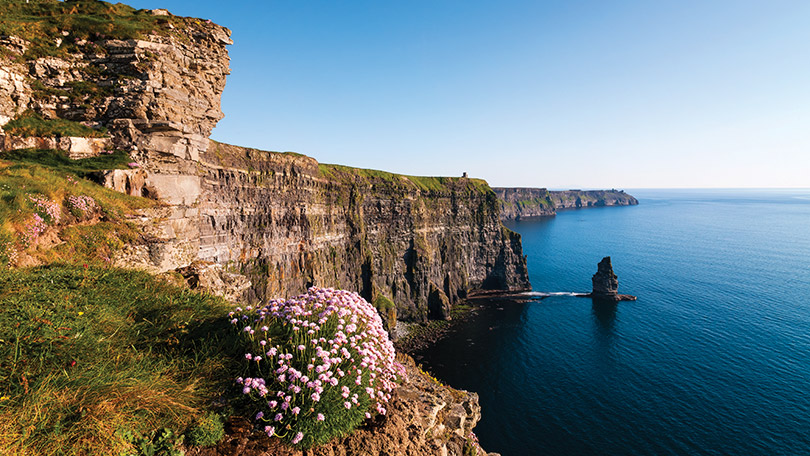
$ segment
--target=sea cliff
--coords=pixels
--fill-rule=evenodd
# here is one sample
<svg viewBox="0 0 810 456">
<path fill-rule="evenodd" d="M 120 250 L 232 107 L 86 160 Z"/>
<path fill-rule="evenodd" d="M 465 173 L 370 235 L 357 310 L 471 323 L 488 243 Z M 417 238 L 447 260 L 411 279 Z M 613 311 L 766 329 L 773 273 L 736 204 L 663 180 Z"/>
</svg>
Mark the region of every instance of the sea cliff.
<svg viewBox="0 0 810 456">
<path fill-rule="evenodd" d="M 67 137 L 59 133 L 20 134 L 20 128 L 0 132 L 0 149 L 31 147 L 61 148 L 74 157 L 92 156 L 113 148 L 130 152 L 134 170 L 112 170 L 97 177 L 107 186 L 132 195 L 154 198 L 164 204 L 131 217 L 146 235 L 142 243 L 128 246 L 112 260 L 119 266 L 143 268 L 153 272 L 179 271 L 194 283 L 229 296 L 251 301 L 298 294 L 313 284 L 358 290 L 368 300 L 395 304 L 385 308 L 391 326 L 397 318 L 414 321 L 448 317 L 450 307 L 475 289 L 521 290 L 530 287 L 519 236 L 500 225 L 498 199 L 485 182 L 477 179 L 413 177 L 318 163 L 315 159 L 295 154 L 269 152 L 216 143 L 207 138 L 221 116 L 220 99 L 229 69 L 230 30 L 207 21 L 173 16 L 164 10 L 142 11 L 122 10 L 131 26 L 143 30 L 126 34 L 83 32 L 54 20 L 60 39 L 56 46 L 9 35 L 0 39 L 0 48 L 9 61 L 0 72 L 0 108 L 3 125 L 13 125 L 28 117 L 48 124 L 66 120 L 103 133 L 99 138 Z"/>
<path fill-rule="evenodd" d="M 580 190 L 550 191 L 545 188 L 502 188 L 496 187 L 492 189 L 500 200 L 500 216 L 503 221 L 528 217 L 549 216 L 555 215 L 558 210 L 608 206 L 617 206 L 638 205 L 638 200 L 622 190 Z"/>
</svg>

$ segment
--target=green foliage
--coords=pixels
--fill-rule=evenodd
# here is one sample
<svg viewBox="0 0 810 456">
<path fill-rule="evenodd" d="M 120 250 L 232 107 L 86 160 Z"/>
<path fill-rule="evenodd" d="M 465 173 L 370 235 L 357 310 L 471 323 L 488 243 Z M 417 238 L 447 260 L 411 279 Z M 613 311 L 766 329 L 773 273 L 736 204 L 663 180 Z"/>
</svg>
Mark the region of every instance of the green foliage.
<svg viewBox="0 0 810 456">
<path fill-rule="evenodd" d="M 259 412 L 256 418 L 269 436 L 277 436 L 291 444 L 306 448 L 325 443 L 335 437 L 349 433 L 373 414 L 386 413 L 384 404 L 388 402 L 396 385 L 395 380 L 403 375 L 405 369 L 395 361 L 394 349 L 375 309 L 357 294 L 339 290 L 311 288 L 305 294 L 284 302 L 275 300 L 260 308 L 237 308 L 229 314 L 244 343 L 247 377 L 236 379 Z"/>
<path fill-rule="evenodd" d="M 74 160 L 69 158 L 66 152 L 47 149 L 22 149 L 9 151 L 0 151 L 0 160 L 7 160 L 21 164 L 34 164 L 43 166 L 55 172 L 64 173 L 72 173 L 79 177 L 87 177 L 95 172 L 112 169 L 128 169 L 127 163 L 132 162 L 127 152 L 118 150 L 95 157 Z"/>
<path fill-rule="evenodd" d="M 112 222 L 99 222 L 91 225 L 81 225 L 66 227 L 60 234 L 60 238 L 65 242 L 54 247 L 49 260 L 54 261 L 65 261 L 73 263 L 106 265 L 110 263 L 114 254 L 128 244 L 132 245 L 140 242 L 142 235 L 135 227 L 126 223 Z"/>
<path fill-rule="evenodd" d="M 224 423 L 222 418 L 219 414 L 212 412 L 208 412 L 197 419 L 194 425 L 186 435 L 190 444 L 198 446 L 209 446 L 214 445 L 220 441 L 224 435 Z"/>
<path fill-rule="evenodd" d="M 76 51 L 81 41 L 87 41 L 86 46 L 93 47 L 95 41 L 103 39 L 128 39 L 141 38 L 148 33 L 168 30 L 167 24 L 173 23 L 176 27 L 182 25 L 185 19 L 168 16 L 155 16 L 145 10 L 137 10 L 120 2 L 115 4 L 94 0 L 75 0 L 62 2 L 54 0 L 33 0 L 29 2 L 18 0 L 0 0 L 0 35 L 18 36 L 30 42 L 31 46 L 23 58 L 29 60 L 44 56 L 54 56 Z M 57 37 L 63 40 L 61 44 L 57 45 Z"/>
<path fill-rule="evenodd" d="M 10 231 L 1 226 L 0 227 L 0 270 L 9 266 L 14 262 L 16 256 L 16 238 Z"/>
<path fill-rule="evenodd" d="M 113 93 L 112 86 L 103 86 L 89 80 L 69 81 L 61 88 L 52 87 L 44 84 L 41 80 L 35 79 L 31 83 L 33 98 L 40 100 L 47 100 L 53 97 L 59 98 L 64 97 L 74 104 L 82 103 L 86 105 L 97 103 Z M 97 79 L 104 73 L 100 70 L 93 70 L 98 67 L 92 66 L 88 66 L 80 69 L 87 79 Z"/>
<path fill-rule="evenodd" d="M 169 429 L 186 429 L 211 399 L 230 389 L 235 368 L 234 335 L 223 315 L 230 306 L 220 299 L 171 286 L 143 272 L 77 266 L 53 265 L 39 268 L 0 271 L 0 395 L 3 399 L 0 403 L 0 446 L 14 454 L 119 454 L 137 447 L 140 454 L 163 454 L 177 443 L 177 438 Z"/>
<path fill-rule="evenodd" d="M 373 303 L 374 307 L 379 311 L 387 311 L 396 307 L 393 301 L 381 294 L 380 294 L 374 299 Z"/>
<path fill-rule="evenodd" d="M 41 115 L 29 110 L 9 121 L 3 128 L 8 135 L 28 137 L 30 136 L 45 137 L 105 137 L 107 134 L 105 129 L 98 130 L 85 126 L 80 123 L 63 119 L 45 119 Z"/>
<path fill-rule="evenodd" d="M 176 436 L 174 432 L 169 428 L 165 428 L 152 433 L 152 435 L 144 436 L 139 433 L 134 434 L 129 431 L 119 433 L 128 442 L 132 444 L 132 449 L 126 456 L 183 456 L 184 452 L 180 448 L 183 439 L 182 436 Z"/>
<path fill-rule="evenodd" d="M 357 168 L 332 164 L 319 164 L 320 173 L 328 178 L 345 183 L 360 183 L 402 189 L 414 189 L 429 193 L 450 193 L 453 189 L 462 190 L 467 190 L 475 192 L 492 192 L 487 183 L 481 179 L 458 178 L 452 177 L 412 176 L 403 175 L 377 170 Z"/>
</svg>

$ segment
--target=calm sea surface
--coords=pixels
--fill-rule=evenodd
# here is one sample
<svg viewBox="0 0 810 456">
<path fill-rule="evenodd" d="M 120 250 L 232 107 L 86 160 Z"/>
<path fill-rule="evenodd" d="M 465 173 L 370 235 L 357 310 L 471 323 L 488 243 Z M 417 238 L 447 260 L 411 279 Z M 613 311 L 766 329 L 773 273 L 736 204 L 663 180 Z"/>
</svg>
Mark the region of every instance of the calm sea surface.
<svg viewBox="0 0 810 456">
<path fill-rule="evenodd" d="M 478 392 L 484 415 L 476 430 L 484 449 L 507 456 L 528 455 L 810 455 L 810 191 L 740 190 L 704 191 L 638 190 L 629 192 L 640 199 L 640 206 L 563 211 L 555 217 L 510 223 L 506 226 L 521 234 L 535 296 L 527 303 L 487 300 L 476 315 L 424 355 L 422 361 L 438 377 L 453 386 Z M 619 292 L 637 295 L 639 301 L 597 306 L 590 299 L 565 296 L 567 292 L 588 292 L 599 260 L 609 255 L 619 279 Z"/>
</svg>

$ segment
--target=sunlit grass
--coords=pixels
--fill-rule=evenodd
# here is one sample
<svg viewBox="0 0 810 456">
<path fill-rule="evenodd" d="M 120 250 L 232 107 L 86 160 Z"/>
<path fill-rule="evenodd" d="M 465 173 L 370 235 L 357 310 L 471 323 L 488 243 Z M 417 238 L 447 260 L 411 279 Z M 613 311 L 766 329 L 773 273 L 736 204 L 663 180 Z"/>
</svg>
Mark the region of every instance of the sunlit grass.
<svg viewBox="0 0 810 456">
<path fill-rule="evenodd" d="M 145 273 L 112 269 L 62 265 L 0 272 L 0 429 L 0 445 L 12 454 L 116 454 L 129 446 L 133 434 L 150 435 L 165 427 L 181 434 L 224 391 L 233 390 L 233 331 L 224 317 L 229 305 L 221 299 L 192 292 L 166 284 Z"/>
</svg>

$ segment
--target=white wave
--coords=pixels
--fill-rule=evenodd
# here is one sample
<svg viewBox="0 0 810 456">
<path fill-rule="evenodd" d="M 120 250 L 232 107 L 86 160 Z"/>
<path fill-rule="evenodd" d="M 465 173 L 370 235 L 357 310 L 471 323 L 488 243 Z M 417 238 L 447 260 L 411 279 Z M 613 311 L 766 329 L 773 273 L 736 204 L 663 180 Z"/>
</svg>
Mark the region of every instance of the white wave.
<svg viewBox="0 0 810 456">
<path fill-rule="evenodd" d="M 521 294 L 525 296 L 540 297 L 563 296 L 571 296 L 573 297 L 582 295 L 584 293 L 568 292 L 526 292 Z"/>
</svg>

